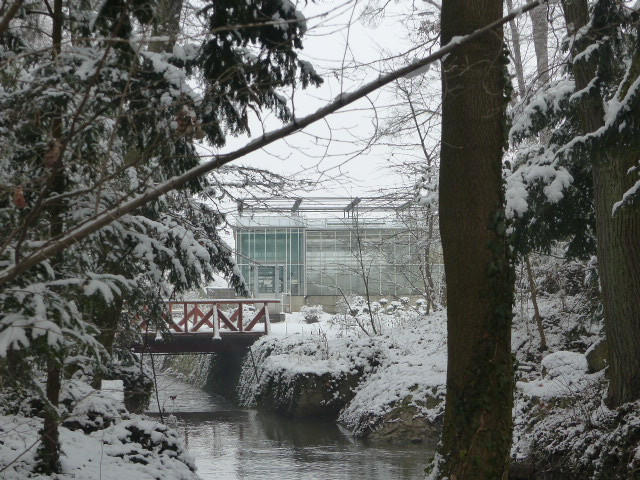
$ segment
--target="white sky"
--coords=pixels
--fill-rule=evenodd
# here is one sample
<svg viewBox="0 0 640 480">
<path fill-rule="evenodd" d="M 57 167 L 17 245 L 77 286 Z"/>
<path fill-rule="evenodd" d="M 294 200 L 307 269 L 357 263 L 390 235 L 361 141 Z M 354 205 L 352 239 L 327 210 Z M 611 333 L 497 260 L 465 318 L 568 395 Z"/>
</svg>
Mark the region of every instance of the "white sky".
<svg viewBox="0 0 640 480">
<path fill-rule="evenodd" d="M 374 196 L 379 194 L 379 187 L 402 183 L 401 179 L 385 168 L 390 152 L 388 148 L 377 148 L 351 159 L 362 147 L 373 132 L 375 115 L 370 102 L 382 107 L 391 100 L 386 92 L 380 92 L 370 97 L 371 102 L 363 100 L 305 129 L 304 133 L 299 133 L 240 160 L 236 163 L 268 169 L 281 174 L 298 175 L 302 178 L 325 181 L 330 177 L 336 180 L 320 186 L 306 196 Z M 319 88 L 311 87 L 295 93 L 295 115 L 300 117 L 313 112 L 344 91 L 353 90 L 379 74 L 379 66 L 374 63 L 392 53 L 397 54 L 412 47 L 404 37 L 407 29 L 400 24 L 402 17 L 393 13 L 403 8 L 408 13 L 410 6 L 396 3 L 389 5 L 386 17 L 375 24 L 364 22 L 360 18 L 364 4 L 326 0 L 315 3 L 302 1 L 299 8 L 308 19 L 308 31 L 303 39 L 304 49 L 300 58 L 310 61 L 326 82 Z M 228 145 L 221 151 L 231 151 L 245 144 L 249 140 L 242 138 L 228 138 Z M 263 120 L 267 130 L 277 129 L 281 124 L 267 114 Z M 261 134 L 263 128 L 256 119 L 252 128 L 254 137 Z M 371 68 L 360 68 L 355 74 L 351 67 L 356 64 L 371 64 Z M 346 68 L 344 78 L 336 72 L 343 64 Z M 327 148 L 327 137 L 332 139 Z"/>
</svg>

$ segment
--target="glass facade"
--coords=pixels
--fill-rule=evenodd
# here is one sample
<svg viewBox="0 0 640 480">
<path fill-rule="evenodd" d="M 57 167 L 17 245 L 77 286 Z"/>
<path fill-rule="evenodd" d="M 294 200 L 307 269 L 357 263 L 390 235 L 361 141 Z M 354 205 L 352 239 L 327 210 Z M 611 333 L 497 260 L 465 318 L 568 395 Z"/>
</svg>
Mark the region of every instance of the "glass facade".
<svg viewBox="0 0 640 480">
<path fill-rule="evenodd" d="M 429 262 L 434 283 L 441 284 L 442 274 L 439 244 L 434 239 L 428 260 L 424 257 L 427 251 L 424 238 L 416 238 L 416 231 L 398 226 L 392 228 L 383 222 L 361 225 L 350 219 L 343 219 L 338 222 L 311 222 L 306 226 L 301 222 L 287 226 L 282 219 L 271 217 L 267 220 L 247 220 L 235 229 L 236 239 L 237 261 L 252 293 L 257 296 L 288 294 L 295 296 L 308 295 L 327 295 L 338 296 L 351 294 L 385 296 L 420 295 L 426 288 L 425 265 Z"/>
<path fill-rule="evenodd" d="M 420 253 L 408 233 L 398 230 L 379 228 L 359 228 L 355 227 L 338 230 L 310 230 L 306 232 L 307 243 L 306 270 L 308 295 L 334 295 L 365 294 L 368 289 L 369 295 L 385 295 L 394 296 L 420 293 Z"/>
<path fill-rule="evenodd" d="M 236 230 L 236 254 L 238 263 L 251 292 L 255 294 L 272 294 L 289 293 L 293 295 L 304 295 L 304 229 L 298 228 L 241 228 Z"/>
</svg>

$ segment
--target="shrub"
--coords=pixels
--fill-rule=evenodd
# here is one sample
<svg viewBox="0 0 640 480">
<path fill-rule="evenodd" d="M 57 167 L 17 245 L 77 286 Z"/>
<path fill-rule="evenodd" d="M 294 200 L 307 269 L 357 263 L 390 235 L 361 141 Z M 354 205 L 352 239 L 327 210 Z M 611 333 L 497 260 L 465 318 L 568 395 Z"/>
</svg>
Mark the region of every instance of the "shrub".
<svg viewBox="0 0 640 480">
<path fill-rule="evenodd" d="M 323 307 L 320 305 L 316 305 L 312 306 L 304 306 L 301 308 L 301 312 L 306 323 L 310 324 L 313 323 L 317 323 L 320 319 L 323 313 Z"/>
</svg>

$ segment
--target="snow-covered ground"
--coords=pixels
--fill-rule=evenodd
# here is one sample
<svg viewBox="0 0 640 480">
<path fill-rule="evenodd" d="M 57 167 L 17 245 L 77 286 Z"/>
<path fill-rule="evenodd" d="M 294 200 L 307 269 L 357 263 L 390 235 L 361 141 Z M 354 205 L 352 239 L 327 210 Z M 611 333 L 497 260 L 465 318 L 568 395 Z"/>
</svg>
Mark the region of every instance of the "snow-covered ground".
<svg viewBox="0 0 640 480">
<path fill-rule="evenodd" d="M 71 410 L 62 413 L 66 426 L 60 427 L 61 459 L 62 474 L 55 476 L 56 480 L 86 479 L 119 480 L 148 480 L 152 479 L 197 480 L 194 460 L 179 439 L 175 431 L 159 422 L 140 415 L 129 414 L 124 408 L 120 385 L 109 385 L 102 391 L 93 390 L 88 385 L 75 380 L 65 382 L 62 399 L 65 405 L 72 405 Z M 37 417 L 20 413 L 0 415 L 0 480 L 21 480 L 25 478 L 44 479 L 51 476 L 33 474 L 39 440 L 39 431 L 42 427 L 42 420 Z"/>
<path fill-rule="evenodd" d="M 260 340 L 252 348 L 255 365 L 250 365 L 241 394 L 246 404 L 250 404 L 261 384 L 273 371 L 284 379 L 300 374 L 358 374 L 358 385 L 339 415 L 339 421 L 358 436 L 381 426 L 381 420 L 400 404 L 411 406 L 417 416 L 433 423 L 443 414 L 446 378 L 446 311 L 440 310 L 425 316 L 420 307 L 405 304 L 392 311 L 380 308 L 375 315 L 375 334 L 368 313 L 361 311 L 358 318 L 367 334 L 353 317 L 320 313 L 318 322 L 308 323 L 303 313 L 287 314 L 284 322 L 272 324 L 271 335 Z M 537 456 L 544 459 L 557 455 L 569 458 L 588 474 L 609 464 L 608 452 L 616 452 L 621 444 L 640 435 L 640 418 L 636 407 L 613 413 L 602 402 L 607 387 L 603 371 L 589 370 L 585 353 L 602 340 L 601 314 L 593 297 L 565 286 L 557 291 L 542 291 L 538 298 L 548 350 L 540 353 L 538 346 L 540 341 L 528 295 L 521 295 L 514 308 L 513 347 L 518 362 L 514 407 L 514 459 L 527 462 Z M 96 392 L 78 382 L 66 386 L 75 406 L 68 419 L 75 415 L 92 428 L 91 433 L 61 427 L 64 475 L 58 478 L 145 479 L 149 478 L 196 479 L 192 460 L 170 429 L 154 421 L 124 412 L 118 388 Z M 23 479 L 34 463 L 41 420 L 17 414 L 0 416 L 0 479 Z M 631 453 L 631 466 L 640 464 L 640 447 L 626 445 Z M 99 412 L 105 420 L 105 425 L 98 425 L 89 412 Z M 544 286 L 545 278 L 538 278 L 538 283 Z"/>
</svg>

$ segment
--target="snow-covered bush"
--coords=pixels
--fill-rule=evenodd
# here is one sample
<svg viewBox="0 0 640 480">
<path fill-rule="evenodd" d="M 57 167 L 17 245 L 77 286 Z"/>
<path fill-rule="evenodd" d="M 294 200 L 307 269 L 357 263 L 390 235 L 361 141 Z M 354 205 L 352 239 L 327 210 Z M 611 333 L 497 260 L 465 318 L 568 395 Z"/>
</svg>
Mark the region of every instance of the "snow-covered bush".
<svg viewBox="0 0 640 480">
<path fill-rule="evenodd" d="M 381 329 L 381 320 L 380 315 L 382 312 L 381 304 L 377 302 L 368 302 L 364 297 L 357 295 L 349 295 L 339 300 L 336 304 L 336 308 L 337 314 L 332 318 L 332 322 L 347 328 L 357 326 L 361 332 L 368 335 L 380 333 Z"/>
<path fill-rule="evenodd" d="M 305 304 L 300 311 L 306 323 L 310 324 L 313 323 L 317 323 L 320 319 L 323 313 L 323 307 L 320 305 L 306 306 Z"/>
<path fill-rule="evenodd" d="M 397 301 L 392 301 L 386 309 L 386 313 L 388 314 L 392 314 L 398 310 L 402 310 L 404 306 L 401 302 Z"/>
<path fill-rule="evenodd" d="M 578 478 L 587 480 L 636 479 L 640 466 L 640 402 L 625 404 L 615 410 L 609 410 L 602 401 L 608 385 L 603 374 L 585 375 L 582 385 L 573 385 L 571 396 L 557 396 L 547 387 L 547 397 L 530 397 L 526 391 L 523 397 L 521 388 L 516 389 L 516 416 L 512 457 L 517 468 L 522 468 L 517 460 L 525 460 L 527 479 L 545 475 L 555 478 Z M 549 387 L 557 380 L 540 382 Z"/>
</svg>

